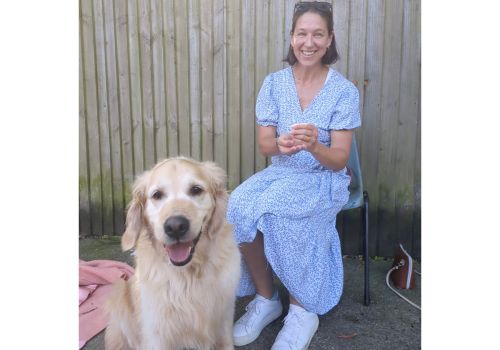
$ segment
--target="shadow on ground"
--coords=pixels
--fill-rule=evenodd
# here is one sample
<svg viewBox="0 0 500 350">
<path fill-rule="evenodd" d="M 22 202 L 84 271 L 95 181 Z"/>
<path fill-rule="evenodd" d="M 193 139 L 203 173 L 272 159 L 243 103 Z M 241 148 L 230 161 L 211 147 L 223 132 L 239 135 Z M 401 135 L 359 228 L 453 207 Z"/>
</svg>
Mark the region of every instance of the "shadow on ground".
<svg viewBox="0 0 500 350">
<path fill-rule="evenodd" d="M 339 304 L 327 314 L 320 316 L 320 323 L 319 328 L 309 347 L 310 350 L 324 350 L 328 349 L 349 350 L 421 349 L 421 312 L 394 294 L 386 285 L 385 277 L 392 264 L 392 260 L 372 260 L 370 280 L 371 290 L 371 305 L 367 307 L 362 304 L 363 296 L 363 263 L 359 258 L 351 257 L 344 257 L 345 278 L 343 295 Z M 92 239 L 88 238 L 80 240 L 79 257 L 84 260 L 107 259 L 123 261 L 133 265 L 133 260 L 130 254 L 121 251 L 119 241 L 117 237 L 106 239 Z M 258 339 L 253 343 L 246 346 L 236 348 L 243 350 L 263 350 L 270 349 L 282 325 L 282 317 L 265 328 Z M 401 292 L 405 297 L 420 305 L 421 293 L 420 277 L 417 275 L 417 289 Z M 104 332 L 102 332 L 87 343 L 83 350 L 91 350 L 104 349 Z M 251 298 L 237 298 L 235 319 L 239 318 L 244 312 L 244 308 Z M 286 292 L 280 285 L 280 293 L 282 300 L 286 300 Z M 420 264 L 416 263 L 416 269 L 420 271 Z"/>
</svg>

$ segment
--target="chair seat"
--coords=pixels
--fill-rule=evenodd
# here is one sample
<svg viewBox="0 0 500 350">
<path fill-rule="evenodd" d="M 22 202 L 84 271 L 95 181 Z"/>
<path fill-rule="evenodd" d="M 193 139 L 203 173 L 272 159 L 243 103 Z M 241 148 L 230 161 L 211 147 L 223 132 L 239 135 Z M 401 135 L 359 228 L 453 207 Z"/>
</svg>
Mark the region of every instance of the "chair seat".
<svg viewBox="0 0 500 350">
<path fill-rule="evenodd" d="M 346 210 L 351 209 L 362 207 L 364 202 L 362 190 L 359 186 L 358 188 L 348 190 L 350 191 L 350 193 L 349 198 L 347 202 L 343 207 L 342 210 Z"/>
<path fill-rule="evenodd" d="M 351 177 L 351 181 L 349 185 L 348 190 L 350 194 L 347 203 L 343 206 L 342 210 L 346 210 L 351 209 L 358 208 L 362 207 L 364 203 L 363 194 L 363 185 L 360 166 L 358 157 L 357 146 L 353 135 L 353 143 L 351 147 L 351 152 L 349 160 L 347 166 L 347 174 Z"/>
</svg>

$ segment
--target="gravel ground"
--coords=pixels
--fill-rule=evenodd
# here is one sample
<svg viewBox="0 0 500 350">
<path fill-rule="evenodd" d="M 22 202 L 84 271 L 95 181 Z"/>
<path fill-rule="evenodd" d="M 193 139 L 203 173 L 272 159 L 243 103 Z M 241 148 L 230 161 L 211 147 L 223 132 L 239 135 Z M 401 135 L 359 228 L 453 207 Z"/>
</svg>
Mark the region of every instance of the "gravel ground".
<svg viewBox="0 0 500 350">
<path fill-rule="evenodd" d="M 358 257 L 344 257 L 345 280 L 343 296 L 339 304 L 327 314 L 320 316 L 320 323 L 319 328 L 309 347 L 310 350 L 343 349 L 371 350 L 384 349 L 421 349 L 421 312 L 397 296 L 386 286 L 385 277 L 391 266 L 392 260 L 377 259 L 371 261 L 370 287 L 371 291 L 371 304 L 367 307 L 362 304 L 363 296 L 363 263 Z M 118 238 L 114 237 L 109 239 L 92 239 L 88 238 L 80 240 L 80 258 L 84 260 L 105 259 L 124 261 L 131 264 L 133 260 L 128 253 L 121 252 Z M 256 341 L 246 346 L 236 348 L 243 350 L 261 350 L 270 349 L 282 325 L 282 317 L 266 327 Z M 420 306 L 421 292 L 420 278 L 417 274 L 417 289 L 401 292 L 408 298 Z M 87 343 L 84 349 L 89 350 L 103 349 L 103 331 Z M 251 298 L 238 298 L 236 304 L 235 319 L 239 318 L 244 312 L 244 308 Z M 282 300 L 286 300 L 286 291 L 278 284 Z M 416 263 L 416 269 L 420 271 L 420 264 Z"/>
</svg>

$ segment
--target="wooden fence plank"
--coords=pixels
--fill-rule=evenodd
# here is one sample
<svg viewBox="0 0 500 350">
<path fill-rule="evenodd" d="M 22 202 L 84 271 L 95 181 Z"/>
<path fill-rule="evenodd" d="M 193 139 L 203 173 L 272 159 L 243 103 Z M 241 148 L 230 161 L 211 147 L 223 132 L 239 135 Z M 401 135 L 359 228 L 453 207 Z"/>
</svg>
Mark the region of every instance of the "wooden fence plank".
<svg viewBox="0 0 500 350">
<path fill-rule="evenodd" d="M 190 123 L 189 80 L 189 56 L 188 17 L 187 2 L 183 1 L 182 2 L 174 1 L 176 44 L 176 65 L 177 73 L 176 77 L 177 81 L 177 94 L 178 116 L 179 148 L 180 155 L 187 156 L 191 156 L 191 136 Z"/>
<path fill-rule="evenodd" d="M 283 0 L 271 1 L 269 5 L 269 48 L 268 46 L 269 54 L 269 73 L 277 71 L 283 68 L 286 65 L 282 62 L 283 58 L 285 29 L 285 20 L 284 16 L 285 8 Z"/>
<path fill-rule="evenodd" d="M 107 98 L 109 121 L 109 136 L 111 152 L 110 157 L 110 164 L 112 188 L 112 209 L 113 227 L 109 234 L 124 231 L 124 205 L 123 188 L 122 165 L 121 131 L 117 69 L 117 60 L 115 30 L 115 15 L 112 0 L 103 1 L 104 9 L 104 31 L 105 47 L 106 69 L 107 93 Z"/>
<path fill-rule="evenodd" d="M 94 18 L 92 6 L 92 0 L 83 0 L 80 2 L 83 51 L 83 74 L 85 94 L 85 114 L 87 122 L 88 152 L 90 195 L 91 210 L 90 213 L 90 227 L 92 235 L 102 235 L 103 231 L 102 206 L 102 193 L 100 161 L 98 108 L 97 95 L 96 68 L 94 44 Z"/>
<path fill-rule="evenodd" d="M 347 72 L 349 52 L 348 50 L 349 36 L 349 0 L 340 0 L 332 2 L 333 24 L 333 28 L 335 36 L 336 47 L 339 54 L 339 58 L 337 62 L 333 64 L 333 68 L 338 71 L 346 77 L 347 77 Z M 345 252 L 351 249 L 344 227 L 349 219 L 349 215 L 344 212 L 337 217 L 337 227 L 342 245 L 342 251 Z"/>
<path fill-rule="evenodd" d="M 214 76 L 213 72 L 214 66 L 214 57 L 215 51 L 213 43 L 213 11 L 212 2 L 208 1 L 200 1 L 200 57 L 201 81 L 200 85 L 201 99 L 201 107 L 200 111 L 201 119 L 201 159 L 205 161 L 207 160 L 214 161 L 214 127 L 213 123 L 214 115 Z"/>
<path fill-rule="evenodd" d="M 189 48 L 189 97 L 190 113 L 189 113 L 191 129 L 191 157 L 197 160 L 201 160 L 201 117 L 200 106 L 201 102 L 200 81 L 200 0 L 188 0 L 188 26 Z"/>
<path fill-rule="evenodd" d="M 114 232 L 113 221 L 113 192 L 111 162 L 111 147 L 109 117 L 108 87 L 106 63 L 106 49 L 104 33 L 103 2 L 98 0 L 94 0 L 93 4 L 94 18 L 94 26 L 96 53 L 97 83 L 97 93 L 99 129 L 100 167 L 100 173 L 102 190 L 102 205 L 103 227 L 103 233 L 110 234 Z"/>
<path fill-rule="evenodd" d="M 399 101 L 400 97 L 399 90 L 401 59 L 403 2 L 392 2 L 390 7 L 386 7 L 384 31 L 385 31 L 384 50 L 383 75 L 381 114 L 381 138 L 378 161 L 378 184 L 379 188 L 378 217 L 379 227 L 383 227 L 383 231 L 379 230 L 380 253 L 384 255 L 392 255 L 397 241 L 397 235 L 395 221 L 395 197 L 396 193 L 394 179 L 395 171 L 395 159 L 397 143 L 397 129 L 393 123 L 399 119 Z"/>
<path fill-rule="evenodd" d="M 125 206 L 131 199 L 131 191 L 130 187 L 134 178 L 134 163 L 133 140 L 131 112 L 131 102 L 129 60 L 128 33 L 128 17 L 127 2 L 123 1 L 115 1 L 115 24 L 116 40 L 118 79 L 119 101 L 119 110 L 121 133 L 122 161 L 123 181 L 122 188 Z"/>
<path fill-rule="evenodd" d="M 269 30 L 270 34 L 269 36 L 268 59 L 269 59 L 268 63 L 269 73 L 277 71 L 284 68 L 287 64 L 283 62 L 284 41 L 285 31 L 285 4 L 283 0 L 271 1 L 269 5 Z M 266 157 L 266 166 L 271 165 L 271 157 Z"/>
<path fill-rule="evenodd" d="M 415 183 L 413 185 L 415 189 L 415 199 L 413 220 L 412 235 L 412 250 L 411 255 L 416 258 L 421 258 L 421 120 L 420 116 L 421 110 L 421 106 L 419 102 L 418 107 L 418 111 L 419 115 L 417 129 L 417 141 L 415 161 L 414 178 Z"/>
<path fill-rule="evenodd" d="M 136 176 L 144 171 L 145 167 L 144 158 L 143 135 L 142 106 L 141 66 L 140 65 L 139 54 L 140 50 L 139 45 L 139 39 L 138 2 L 134 0 L 128 0 L 128 36 L 130 80 L 130 97 L 131 107 L 134 165 L 134 176 Z"/>
<path fill-rule="evenodd" d="M 291 38 L 291 33 L 293 18 L 294 9 L 296 1 L 292 0 L 286 0 L 284 6 L 285 4 L 284 11 L 284 17 L 283 40 L 283 46 L 282 59 L 285 59 L 287 57 L 290 46 Z M 282 66 L 287 68 L 288 64 L 284 62 Z"/>
<path fill-rule="evenodd" d="M 255 60 L 254 51 L 255 53 L 255 4 L 253 0 L 243 0 L 242 8 L 241 49 L 241 63 L 240 67 L 241 71 L 241 159 L 241 182 L 253 175 L 255 171 L 255 166 L 254 162 L 255 158 L 255 99 L 254 82 Z"/>
<path fill-rule="evenodd" d="M 179 139 L 178 118 L 179 118 L 177 102 L 177 86 L 176 57 L 176 39 L 175 16 L 173 0 L 164 0 L 162 4 L 163 26 L 165 29 L 164 43 L 165 49 L 165 76 L 166 94 L 165 98 L 167 118 L 167 140 L 168 157 L 173 157 L 179 155 Z"/>
<path fill-rule="evenodd" d="M 241 109 L 240 68 L 240 56 L 241 40 L 240 33 L 241 15 L 240 3 L 236 1 L 230 1 L 226 3 L 227 9 L 227 41 L 228 45 L 227 60 L 228 71 L 227 72 L 227 77 L 228 115 L 227 126 L 229 131 L 228 136 L 228 146 L 231 151 L 228 155 L 228 185 L 230 190 L 234 189 L 240 182 L 241 177 L 240 166 L 240 157 L 241 147 L 240 143 L 241 131 Z"/>
<path fill-rule="evenodd" d="M 360 110 L 362 110 L 364 99 L 365 58 L 366 29 L 367 17 L 367 0 L 358 0 L 350 3 L 349 34 L 349 40 L 348 63 L 347 78 L 353 82 L 359 91 L 360 97 Z M 362 144 L 362 139 L 358 141 Z"/>
<path fill-rule="evenodd" d="M 262 84 L 265 78 L 270 72 L 268 68 L 268 64 L 269 60 L 268 56 L 269 50 L 268 51 L 270 37 L 269 28 L 269 2 L 266 0 L 256 0 L 255 39 L 255 66 L 254 89 L 255 92 L 252 118 L 255 130 L 257 130 L 255 111 L 255 103 Z M 262 170 L 266 167 L 266 157 L 261 154 L 258 149 L 258 133 L 255 131 L 255 172 Z"/>
<path fill-rule="evenodd" d="M 228 170 L 227 131 L 227 102 L 226 79 L 226 49 L 227 43 L 225 39 L 225 25 L 226 21 L 225 0 L 214 0 L 213 5 L 213 11 L 214 15 L 213 19 L 214 33 L 213 44 L 214 48 L 213 63 L 213 81 L 214 99 L 213 103 L 214 117 L 214 161 L 227 172 Z"/>
<path fill-rule="evenodd" d="M 332 10 L 333 12 L 334 30 L 337 49 L 339 56 L 339 60 L 332 66 L 342 74 L 347 77 L 349 46 L 349 20 L 350 16 L 349 12 L 350 8 L 349 4 L 351 0 L 338 0 L 333 2 L 333 6 Z"/>
<path fill-rule="evenodd" d="M 151 21 L 150 17 L 151 11 L 151 2 L 148 0 L 140 0 L 138 13 L 139 15 L 139 56 L 140 65 L 141 87 L 142 114 L 143 132 L 144 162 L 145 169 L 148 169 L 155 164 L 155 124 L 153 100 L 152 65 L 152 44 Z"/>
<path fill-rule="evenodd" d="M 79 235 L 84 236 L 91 234 L 90 219 L 90 212 L 91 208 L 90 197 L 90 187 L 88 173 L 88 169 L 89 165 L 87 161 L 87 142 L 86 109 L 85 93 L 83 65 L 83 47 L 82 30 L 80 30 L 79 45 L 79 77 L 80 75 L 79 84 Z M 80 29 L 82 24 L 83 21 L 80 21 Z"/>
<path fill-rule="evenodd" d="M 348 36 L 349 34 L 348 42 L 349 40 L 347 60 L 349 64 L 347 66 L 347 78 L 354 83 L 359 92 L 360 98 L 360 111 L 363 110 L 364 79 L 365 73 L 365 53 L 366 31 L 366 12 L 367 7 L 366 0 L 361 0 L 350 2 L 349 15 L 350 17 L 348 21 L 349 25 Z M 353 210 L 345 212 L 343 230 L 346 232 L 353 232 L 345 244 L 345 254 L 355 254 L 363 249 L 362 244 L 363 242 L 361 234 L 355 234 L 362 232 L 362 228 L 359 210 Z M 358 148 L 361 143 L 358 136 L 357 140 Z M 359 129 L 354 132 L 360 133 Z"/>
<path fill-rule="evenodd" d="M 165 96 L 166 96 L 165 83 L 164 50 L 162 11 L 161 0 L 151 0 L 151 17 L 152 67 L 153 99 L 155 146 L 155 163 L 168 156 L 167 147 L 167 132 Z"/>
<path fill-rule="evenodd" d="M 80 172 L 80 230 L 97 235 L 119 231 L 124 220 L 123 209 L 130 199 L 130 186 L 135 176 L 161 158 L 182 154 L 204 160 L 213 160 L 229 174 L 228 188 L 232 189 L 249 176 L 265 167 L 270 159 L 259 155 L 254 111 L 256 96 L 266 75 L 288 66 L 282 61 L 288 50 L 294 0 L 257 1 L 197 0 L 180 1 L 168 0 L 81 0 L 80 5 Z M 420 252 L 420 0 L 406 0 L 402 2 L 379 0 L 332 0 L 337 42 L 341 60 L 334 66 L 360 89 L 363 126 L 356 131 L 365 186 L 370 195 L 370 254 L 392 256 L 395 243 L 401 240 L 416 257 Z M 357 253 L 360 249 L 358 212 L 353 211 L 337 218 L 345 253 Z"/>
<path fill-rule="evenodd" d="M 400 105 L 398 123 L 398 135 L 397 142 L 399 146 L 396 151 L 394 182 L 396 186 L 396 230 L 398 242 L 400 242 L 411 251 L 413 251 L 412 233 L 413 217 L 415 210 L 415 190 L 414 186 L 415 180 L 415 158 L 417 150 L 417 132 L 419 115 L 420 87 L 419 73 L 420 69 L 420 44 L 419 37 L 420 25 L 419 21 L 420 15 L 420 6 L 419 1 L 407 0 L 404 4 L 403 22 L 402 55 L 400 86 Z"/>
<path fill-rule="evenodd" d="M 371 255 L 375 255 L 379 254 L 378 239 L 378 213 L 376 209 L 378 201 L 378 187 L 377 176 L 379 163 L 378 161 L 380 138 L 381 108 L 382 98 L 382 77 L 384 38 L 384 24 L 385 0 L 370 0 L 368 3 L 368 11 L 366 37 L 366 58 L 365 77 L 367 84 L 365 88 L 364 101 L 362 112 L 362 126 L 358 132 L 362 141 L 359 146 L 360 148 L 360 160 L 363 172 L 363 179 L 365 188 L 368 192 L 370 200 L 369 221 L 370 242 L 369 247 L 369 251 Z"/>
</svg>

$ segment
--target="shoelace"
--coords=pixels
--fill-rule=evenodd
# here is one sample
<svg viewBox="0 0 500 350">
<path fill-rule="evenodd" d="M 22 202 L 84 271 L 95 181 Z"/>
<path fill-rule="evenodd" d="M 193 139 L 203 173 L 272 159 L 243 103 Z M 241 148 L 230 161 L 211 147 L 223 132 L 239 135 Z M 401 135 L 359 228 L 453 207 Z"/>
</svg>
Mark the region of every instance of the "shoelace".
<svg viewBox="0 0 500 350">
<path fill-rule="evenodd" d="M 302 328 L 303 324 L 302 315 L 298 312 L 288 313 L 283 322 L 285 324 L 280 332 L 280 341 L 283 341 L 287 343 L 295 349 L 296 348 L 297 336 Z"/>
<path fill-rule="evenodd" d="M 263 301 L 262 300 L 254 299 L 245 308 L 246 312 L 238 322 L 246 327 L 248 327 L 249 323 L 253 319 L 255 315 L 259 315 L 260 314 L 260 310 L 259 305 L 263 303 Z"/>
</svg>

